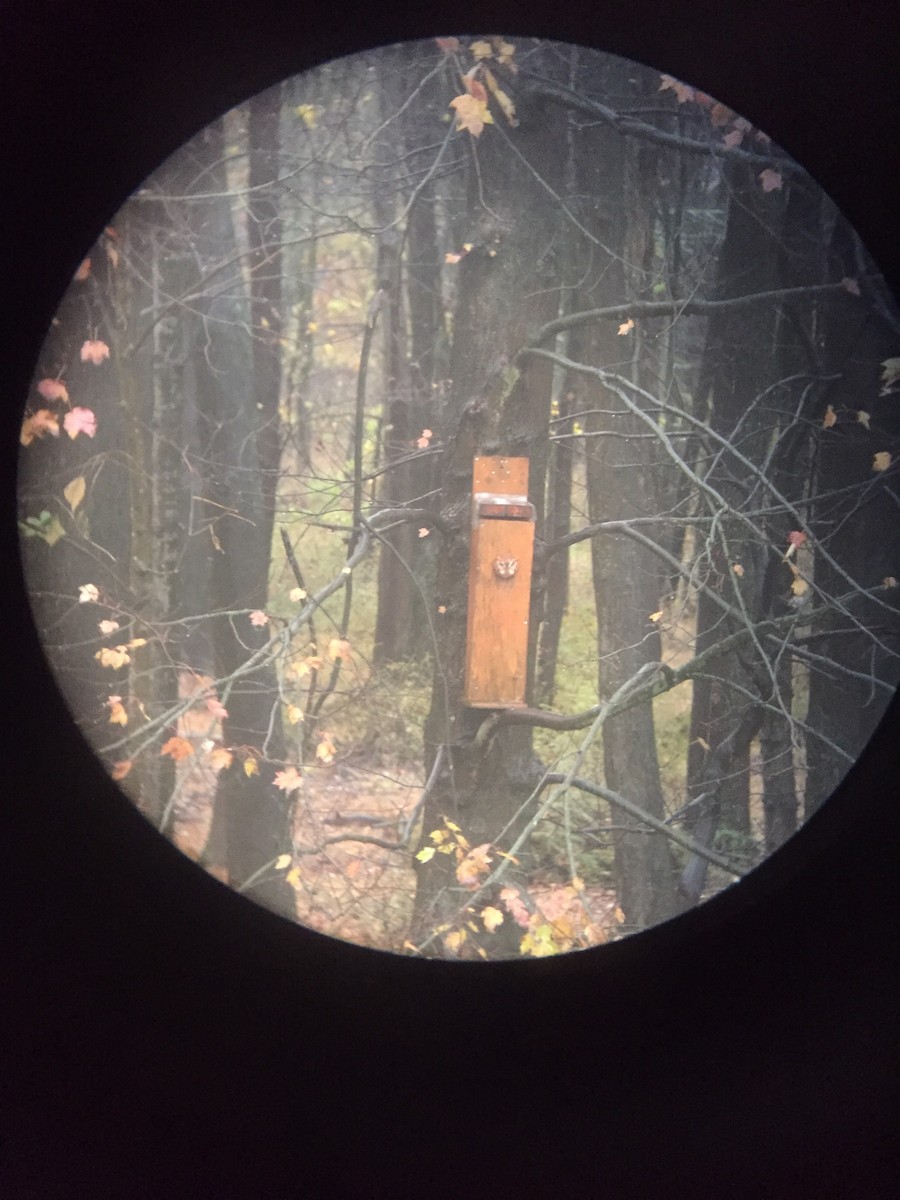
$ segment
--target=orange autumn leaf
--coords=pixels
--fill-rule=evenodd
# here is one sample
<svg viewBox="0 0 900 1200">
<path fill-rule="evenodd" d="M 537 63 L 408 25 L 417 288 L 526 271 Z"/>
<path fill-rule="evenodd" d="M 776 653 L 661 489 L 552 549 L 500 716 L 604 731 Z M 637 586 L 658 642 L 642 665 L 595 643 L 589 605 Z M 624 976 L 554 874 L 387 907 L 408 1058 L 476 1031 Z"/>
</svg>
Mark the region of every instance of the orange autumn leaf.
<svg viewBox="0 0 900 1200">
<path fill-rule="evenodd" d="M 715 103 L 710 110 L 710 122 L 714 128 L 719 128 L 729 123 L 734 116 L 734 112 L 721 103 Z"/>
<path fill-rule="evenodd" d="M 459 39 L 455 37 L 436 37 L 435 41 L 439 49 L 446 54 L 456 53 L 460 47 Z"/>
<path fill-rule="evenodd" d="M 68 391 L 64 383 L 58 379 L 54 379 L 44 378 L 37 383 L 36 389 L 41 396 L 47 401 L 61 400 L 67 403 L 69 399 Z"/>
<path fill-rule="evenodd" d="M 733 573 L 738 577 L 743 577 L 745 572 L 744 568 L 742 564 L 735 562 L 732 566 Z"/>
<path fill-rule="evenodd" d="M 634 321 L 632 318 L 628 318 L 625 322 L 621 323 L 618 328 L 618 335 L 622 336 L 630 332 L 634 327 Z"/>
<path fill-rule="evenodd" d="M 59 424 L 57 416 L 45 408 L 38 411 L 25 418 L 23 422 L 20 437 L 20 441 L 23 446 L 29 446 L 36 438 L 41 439 L 48 434 L 55 437 L 59 437 Z"/>
<path fill-rule="evenodd" d="M 73 277 L 73 282 L 84 282 L 90 276 L 91 270 L 91 260 L 88 256 L 80 264 Z"/>
<path fill-rule="evenodd" d="M 340 661 L 348 662 L 351 661 L 351 644 L 346 638 L 331 638 L 329 645 L 329 656 L 333 662 Z"/>
<path fill-rule="evenodd" d="M 270 621 L 268 616 L 263 610 L 255 610 L 249 614 L 249 619 L 254 626 L 264 626 Z"/>
<path fill-rule="evenodd" d="M 113 781 L 119 781 L 125 778 L 131 770 L 133 764 L 131 760 L 123 760 L 112 764 L 110 774 Z"/>
<path fill-rule="evenodd" d="M 73 439 L 82 433 L 91 438 L 95 436 L 97 427 L 95 414 L 89 409 L 82 407 L 75 407 L 66 414 L 63 420 L 63 426 L 69 437 Z"/>
<path fill-rule="evenodd" d="M 104 342 L 100 340 L 86 340 L 83 344 L 80 351 L 80 360 L 83 362 L 89 362 L 95 365 L 98 365 L 110 357 L 110 353 L 109 346 Z"/>
<path fill-rule="evenodd" d="M 177 735 L 168 739 L 159 752 L 161 756 L 169 756 L 176 762 L 181 761 L 194 754 L 194 750 L 192 744 L 183 737 Z"/>
<path fill-rule="evenodd" d="M 123 705 L 121 696 L 115 695 L 109 697 L 106 703 L 109 709 L 110 714 L 108 719 L 109 723 L 117 724 L 123 727 L 128 724 L 128 715 Z"/>
<path fill-rule="evenodd" d="M 228 718 L 228 713 L 218 697 L 214 695 L 206 700 L 206 709 L 218 720 L 224 720 Z"/>
<path fill-rule="evenodd" d="M 822 424 L 823 428 L 827 429 L 833 427 L 837 421 L 837 416 L 832 405 L 829 404 L 826 409 Z"/>
<path fill-rule="evenodd" d="M 673 90 L 679 104 L 684 103 L 695 98 L 695 92 L 693 88 L 687 85 L 682 83 L 669 75 L 665 74 L 660 76 L 661 81 L 658 91 Z"/>
<path fill-rule="evenodd" d="M 301 708 L 294 704 L 289 704 L 286 710 L 286 714 L 289 724 L 295 725 L 304 720 L 304 714 Z"/>
<path fill-rule="evenodd" d="M 298 770 L 293 766 L 289 766 L 283 770 L 275 773 L 273 783 L 275 787 L 287 793 L 291 792 L 301 787 L 303 780 Z"/>
<path fill-rule="evenodd" d="M 293 665 L 293 670 L 298 678 L 303 678 L 305 675 L 322 668 L 323 664 L 323 660 L 318 655 L 308 656 L 308 657 Z"/>
<path fill-rule="evenodd" d="M 771 168 L 766 168 L 759 174 L 758 178 L 762 186 L 762 190 L 767 193 L 777 190 L 781 190 L 783 185 L 783 179 L 780 173 Z"/>
<path fill-rule="evenodd" d="M 227 768 L 231 766 L 233 759 L 233 753 L 226 748 L 221 746 L 217 746 L 209 752 L 209 763 L 213 770 L 217 772 Z"/>
<path fill-rule="evenodd" d="M 477 887 L 482 876 L 487 872 L 492 861 L 490 854 L 492 847 L 490 843 L 484 843 L 471 849 L 458 864 L 456 870 L 456 878 L 461 885 L 473 889 Z"/>
</svg>

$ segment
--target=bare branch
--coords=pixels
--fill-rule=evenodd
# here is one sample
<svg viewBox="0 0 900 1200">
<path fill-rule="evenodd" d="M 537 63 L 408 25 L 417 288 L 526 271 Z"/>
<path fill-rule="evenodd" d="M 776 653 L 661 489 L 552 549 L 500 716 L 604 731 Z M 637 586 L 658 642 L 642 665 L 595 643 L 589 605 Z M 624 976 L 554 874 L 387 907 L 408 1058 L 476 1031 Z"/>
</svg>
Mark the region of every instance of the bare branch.
<svg viewBox="0 0 900 1200">
<path fill-rule="evenodd" d="M 561 332 L 581 325 L 624 317 L 642 318 L 694 316 L 708 316 L 730 310 L 739 310 L 750 305 L 770 303 L 843 292 L 850 297 L 842 282 L 778 289 L 719 300 L 708 300 L 687 298 L 665 301 L 632 301 L 602 308 L 569 314 L 549 322 L 536 332 L 529 345 L 520 352 L 520 356 L 528 355 L 536 348 Z"/>
</svg>

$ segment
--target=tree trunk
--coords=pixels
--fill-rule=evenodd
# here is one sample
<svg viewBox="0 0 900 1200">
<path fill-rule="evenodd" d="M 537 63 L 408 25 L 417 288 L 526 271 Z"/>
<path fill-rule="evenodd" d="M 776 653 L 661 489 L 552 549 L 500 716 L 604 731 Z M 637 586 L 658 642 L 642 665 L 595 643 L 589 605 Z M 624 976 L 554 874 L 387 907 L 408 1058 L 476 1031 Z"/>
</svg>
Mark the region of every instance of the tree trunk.
<svg viewBox="0 0 900 1200">
<path fill-rule="evenodd" d="M 247 613 L 266 609 L 271 552 L 272 510 L 272 457 L 277 438 L 269 402 L 261 413 L 246 398 L 257 395 L 254 351 L 245 334 L 249 304 L 234 290 L 202 302 L 206 326 L 191 358 L 196 409 L 211 463 L 205 491 L 219 517 L 214 521 L 215 549 L 210 577 L 215 616 L 211 631 L 217 677 L 228 679 L 271 635 L 268 626 L 256 627 Z M 274 910 L 292 916 L 295 910 L 293 893 L 281 875 L 264 869 L 290 846 L 290 805 L 272 785 L 274 773 L 284 763 L 285 746 L 275 666 L 267 665 L 236 681 L 222 700 L 229 714 L 223 725 L 224 742 L 235 754 L 231 766 L 220 772 L 206 857 L 207 865 L 225 872 L 231 885 L 239 887 L 263 871 L 249 895 Z M 231 241 L 231 216 L 225 199 L 214 207 L 210 216 L 211 234 L 221 247 Z M 212 126 L 203 134 L 210 163 L 222 161 L 220 127 Z"/>
<path fill-rule="evenodd" d="M 540 513 L 545 479 L 551 374 L 544 364 L 517 369 L 510 364 L 532 329 L 556 315 L 558 304 L 552 246 L 559 215 L 528 164 L 539 165 L 542 175 L 553 178 L 559 167 L 558 113 L 538 102 L 522 105 L 518 129 L 487 129 L 477 144 L 472 143 L 468 222 L 462 240 L 473 245 L 461 264 L 451 369 L 448 446 L 444 459 L 440 511 L 449 529 L 441 549 L 435 593 L 441 653 L 436 664 L 431 709 L 425 726 L 426 770 L 430 770 L 441 747 L 442 767 L 425 803 L 420 846 L 433 845 L 428 836 L 448 818 L 458 824 L 472 846 L 488 843 L 507 850 L 531 814 L 527 803 L 537 781 L 529 729 L 504 730 L 483 749 L 471 741 L 487 712 L 462 705 L 465 652 L 473 459 L 479 454 L 521 456 L 530 458 L 529 496 Z M 436 928 L 461 923 L 469 894 L 454 880 L 452 857 L 439 854 L 426 863 L 416 861 L 417 883 L 411 938 L 426 954 L 451 955 L 458 952 L 433 935 Z M 515 953 L 521 933 L 508 918 L 495 935 L 480 935 L 483 946 L 492 956 Z M 533 596 L 529 661 L 533 661 L 539 598 Z M 507 140 L 521 152 L 522 159 L 508 152 Z"/>
</svg>

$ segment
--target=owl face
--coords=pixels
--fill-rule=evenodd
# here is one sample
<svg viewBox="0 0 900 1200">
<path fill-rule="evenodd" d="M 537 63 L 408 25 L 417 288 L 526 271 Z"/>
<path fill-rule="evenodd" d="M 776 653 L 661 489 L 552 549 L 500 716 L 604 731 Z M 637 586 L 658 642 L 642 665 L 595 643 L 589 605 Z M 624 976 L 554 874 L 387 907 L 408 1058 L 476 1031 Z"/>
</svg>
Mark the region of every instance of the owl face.
<svg viewBox="0 0 900 1200">
<path fill-rule="evenodd" d="M 507 580 L 514 577 L 518 568 L 518 561 L 515 557 L 509 556 L 498 556 L 493 563 L 493 568 L 494 574 L 498 579 Z"/>
</svg>

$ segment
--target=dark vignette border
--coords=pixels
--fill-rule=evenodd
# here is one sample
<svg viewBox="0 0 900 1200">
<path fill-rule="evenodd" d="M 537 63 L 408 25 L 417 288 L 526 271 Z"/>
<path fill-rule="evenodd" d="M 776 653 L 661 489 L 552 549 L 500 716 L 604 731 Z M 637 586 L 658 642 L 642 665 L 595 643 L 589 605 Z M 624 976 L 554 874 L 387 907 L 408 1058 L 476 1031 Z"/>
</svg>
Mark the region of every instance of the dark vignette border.
<svg viewBox="0 0 900 1200">
<path fill-rule="evenodd" d="M 838 201 L 896 290 L 900 281 L 889 165 L 900 135 L 894 6 L 881 0 L 839 14 L 822 0 L 725 6 L 711 0 L 550 6 L 484 3 L 471 12 L 429 3 L 405 18 L 355 0 L 317 9 L 277 0 L 205 2 L 37 0 L 4 16 L 3 196 L 6 402 L 3 413 L 4 697 L 4 925 L 6 1013 L 0 1178 L 15 1197 L 262 1195 L 276 1183 L 290 1195 L 557 1195 L 879 1197 L 896 1175 L 896 1049 L 893 979 L 897 972 L 897 704 L 839 792 L 796 838 L 742 884 L 689 916 L 607 949 L 542 962 L 478 965 L 419 963 L 344 945 L 281 922 L 206 878 L 154 833 L 118 794 L 74 731 L 40 654 L 26 606 L 12 520 L 17 422 L 34 355 L 72 271 L 108 215 L 162 158 L 223 109 L 298 69 L 381 42 L 477 27 L 588 42 L 690 80 L 773 134 Z"/>
</svg>

